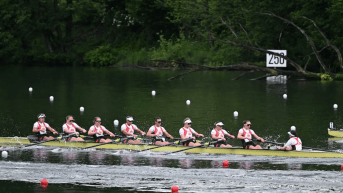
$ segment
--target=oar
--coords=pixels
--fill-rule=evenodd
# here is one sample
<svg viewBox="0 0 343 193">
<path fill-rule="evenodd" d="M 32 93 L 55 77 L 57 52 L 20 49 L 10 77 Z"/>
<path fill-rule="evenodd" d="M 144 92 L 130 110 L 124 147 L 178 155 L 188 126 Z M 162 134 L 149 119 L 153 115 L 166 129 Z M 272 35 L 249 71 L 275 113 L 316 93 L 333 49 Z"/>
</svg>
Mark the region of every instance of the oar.
<svg viewBox="0 0 343 193">
<path fill-rule="evenodd" d="M 310 147 L 302 146 L 303 149 L 309 149 L 321 151 L 330 151 L 332 150 L 327 150 L 323 149 Z M 273 144 L 280 145 L 284 146 L 285 143 L 280 143 L 269 141 L 265 141 L 265 143 L 269 143 Z"/>
<path fill-rule="evenodd" d="M 172 142 L 174 143 L 169 143 L 169 144 L 155 147 L 149 148 L 142 150 L 141 150 L 137 152 L 142 152 L 150 150 L 159 148 L 167 146 L 173 145 L 176 143 Z"/>
<path fill-rule="evenodd" d="M 109 141 L 111 142 L 102 143 L 95 145 L 84 148 L 82 148 L 82 150 L 96 147 L 104 145 L 113 143 L 117 143 L 120 142 L 120 139 L 115 139 L 117 140 Z"/>
<path fill-rule="evenodd" d="M 171 152 L 165 154 L 163 155 L 173 154 L 171 153 L 176 153 L 184 151 L 195 148 L 201 147 L 206 145 L 208 144 L 201 144 L 203 145 L 194 146 L 184 149 Z"/>
<path fill-rule="evenodd" d="M 51 140 L 43 141 L 37 143 L 31 144 L 24 146 L 21 147 L 27 147 L 31 146 L 38 145 L 52 141 L 61 140 L 63 138 L 67 138 L 72 135 L 66 135 L 68 136 L 58 137 L 57 137 Z"/>
</svg>

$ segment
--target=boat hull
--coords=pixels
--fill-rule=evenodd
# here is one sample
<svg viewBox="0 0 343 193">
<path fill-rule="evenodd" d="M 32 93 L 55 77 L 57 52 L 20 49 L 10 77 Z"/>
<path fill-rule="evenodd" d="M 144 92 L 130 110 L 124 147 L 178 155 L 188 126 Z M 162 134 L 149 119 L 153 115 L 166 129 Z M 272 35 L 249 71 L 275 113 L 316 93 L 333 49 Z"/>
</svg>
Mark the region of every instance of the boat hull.
<svg viewBox="0 0 343 193">
<path fill-rule="evenodd" d="M 312 151 L 291 151 L 269 150 L 248 150 L 240 148 L 225 148 L 203 147 L 199 147 L 197 148 L 190 149 L 183 151 L 186 153 L 198 153 L 221 154 L 248 155 L 259 156 L 268 156 L 291 157 L 297 157 L 320 158 L 343 158 L 343 153 L 334 152 Z M 39 145 L 58 147 L 73 148 L 85 148 L 96 145 L 99 143 L 79 142 L 50 141 Z M 96 147 L 96 149 L 121 150 L 125 149 L 128 150 L 142 150 L 150 148 L 157 147 L 153 145 L 140 145 L 118 144 L 107 144 Z M 27 138 L 16 138 L 2 137 L 0 140 L 0 144 L 4 145 L 15 146 L 31 144 Z M 178 146 L 165 146 L 160 148 L 151 149 L 151 151 L 160 152 L 169 152 L 181 150 L 185 149 L 190 147 Z"/>
<path fill-rule="evenodd" d="M 342 139 L 343 135 L 343 130 L 332 130 L 328 129 L 328 133 L 330 136 L 337 137 L 341 137 Z"/>
</svg>

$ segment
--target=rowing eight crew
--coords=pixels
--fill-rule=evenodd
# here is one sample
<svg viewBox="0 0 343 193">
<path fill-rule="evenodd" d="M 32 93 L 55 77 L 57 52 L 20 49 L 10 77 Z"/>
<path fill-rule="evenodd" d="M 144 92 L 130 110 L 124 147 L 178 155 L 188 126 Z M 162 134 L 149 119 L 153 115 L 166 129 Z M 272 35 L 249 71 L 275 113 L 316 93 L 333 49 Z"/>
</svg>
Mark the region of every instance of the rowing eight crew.
<svg viewBox="0 0 343 193">
<path fill-rule="evenodd" d="M 262 149 L 261 146 L 257 145 L 252 141 L 252 136 L 263 143 L 266 141 L 257 135 L 254 131 L 250 129 L 252 123 L 248 120 L 243 121 L 243 127 L 238 131 L 237 139 L 241 139 L 242 143 L 244 149 Z M 196 142 L 195 137 L 204 137 L 204 134 L 198 134 L 191 126 L 192 122 L 190 118 L 184 118 L 184 126 L 179 131 L 183 146 L 200 146 L 200 143 Z M 153 138 L 153 144 L 158 145 L 169 145 L 162 136 L 164 135 L 172 140 L 173 138 L 161 125 L 163 120 L 159 117 L 155 117 L 155 125 L 151 126 L 146 136 Z M 122 143 L 135 144 L 142 144 L 140 140 L 136 139 L 137 135 L 134 134 L 135 131 L 145 136 L 145 132 L 141 131 L 133 122 L 134 120 L 132 116 L 128 116 L 126 119 L 126 123 L 121 126 L 121 131 L 127 137 Z M 94 137 L 94 141 L 100 143 L 107 143 L 112 141 L 111 139 L 107 139 L 104 135 L 104 133 L 108 134 L 111 138 L 116 136 L 114 134 L 101 125 L 101 117 L 94 117 L 94 125 L 89 128 L 88 135 L 89 135 Z M 65 124 L 62 126 L 64 135 L 69 135 L 66 141 L 82 141 L 84 140 L 78 136 L 79 134 L 78 130 L 86 134 L 86 130 L 76 124 L 72 116 L 67 116 Z M 215 147 L 231 147 L 231 145 L 226 143 L 226 136 L 233 139 L 236 137 L 230 134 L 225 130 L 221 128 L 225 125 L 220 121 L 214 123 L 215 127 L 211 132 L 212 139 L 215 140 Z M 51 136 L 47 137 L 47 128 L 55 135 L 59 134 L 45 122 L 45 114 L 38 114 L 38 121 L 34 125 L 32 131 L 37 134 L 39 140 L 50 140 L 55 139 Z M 292 132 L 288 132 L 290 138 L 284 147 L 278 149 L 287 150 L 302 150 L 302 143 L 295 130 L 290 131 Z M 70 134 L 75 134 L 74 136 L 70 136 Z"/>
</svg>

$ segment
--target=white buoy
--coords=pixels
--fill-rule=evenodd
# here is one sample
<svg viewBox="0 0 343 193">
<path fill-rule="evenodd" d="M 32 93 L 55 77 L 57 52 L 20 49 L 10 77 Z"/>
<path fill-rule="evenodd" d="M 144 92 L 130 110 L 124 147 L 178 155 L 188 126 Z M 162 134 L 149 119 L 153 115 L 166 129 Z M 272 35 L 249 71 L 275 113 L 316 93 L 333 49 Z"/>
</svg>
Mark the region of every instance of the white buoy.
<svg viewBox="0 0 343 193">
<path fill-rule="evenodd" d="M 188 105 L 190 105 L 191 101 L 189 100 L 187 100 L 186 103 Z"/>
<path fill-rule="evenodd" d="M 296 128 L 295 126 L 291 126 L 291 130 L 294 130 L 295 132 Z"/>
<path fill-rule="evenodd" d="M 333 106 L 334 109 L 337 109 L 338 107 L 337 103 L 336 105 L 335 103 Z"/>
<path fill-rule="evenodd" d="M 80 109 L 81 113 L 82 112 L 84 111 L 84 107 L 81 106 Z"/>
<path fill-rule="evenodd" d="M 31 87 L 29 87 L 29 92 L 32 92 L 33 90 L 33 88 Z"/>
<path fill-rule="evenodd" d="M 52 97 L 51 95 L 49 99 L 51 100 L 49 101 L 51 101 L 55 100 L 54 99 L 53 95 Z"/>
<path fill-rule="evenodd" d="M 7 158 L 8 156 L 8 152 L 6 151 L 2 151 L 2 156 L 3 158 Z"/>
<path fill-rule="evenodd" d="M 287 99 L 287 94 L 283 94 L 283 98 L 286 99 Z"/>
<path fill-rule="evenodd" d="M 238 116 L 238 112 L 236 111 L 235 110 L 233 114 L 236 118 Z"/>
<path fill-rule="evenodd" d="M 119 125 L 119 121 L 118 120 L 114 120 L 114 126 L 118 126 Z"/>
<path fill-rule="evenodd" d="M 151 92 L 153 97 L 154 96 L 156 95 L 156 91 L 152 90 L 154 91 Z"/>
</svg>

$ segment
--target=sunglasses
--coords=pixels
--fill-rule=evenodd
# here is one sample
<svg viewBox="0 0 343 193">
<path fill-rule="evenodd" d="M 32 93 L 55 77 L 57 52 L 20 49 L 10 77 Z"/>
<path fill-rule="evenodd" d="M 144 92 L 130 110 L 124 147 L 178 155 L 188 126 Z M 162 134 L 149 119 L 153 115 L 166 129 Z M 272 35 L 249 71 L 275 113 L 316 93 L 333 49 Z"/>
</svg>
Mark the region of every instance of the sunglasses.
<svg viewBox="0 0 343 193">
<path fill-rule="evenodd" d="M 76 120 L 69 120 L 69 122 L 74 122 Z"/>
<path fill-rule="evenodd" d="M 97 120 L 99 121 L 95 121 L 97 122 L 101 122 L 101 120 Z"/>
<path fill-rule="evenodd" d="M 188 123 L 186 124 L 191 125 L 193 123 Z"/>
<path fill-rule="evenodd" d="M 134 121 L 129 121 L 128 119 L 128 122 L 132 122 Z"/>
<path fill-rule="evenodd" d="M 251 126 L 251 124 L 247 124 L 247 126 Z"/>
<path fill-rule="evenodd" d="M 159 123 L 159 124 L 163 122 L 161 121 L 156 122 Z"/>
<path fill-rule="evenodd" d="M 222 125 L 218 125 L 216 126 L 223 127 Z"/>
</svg>

